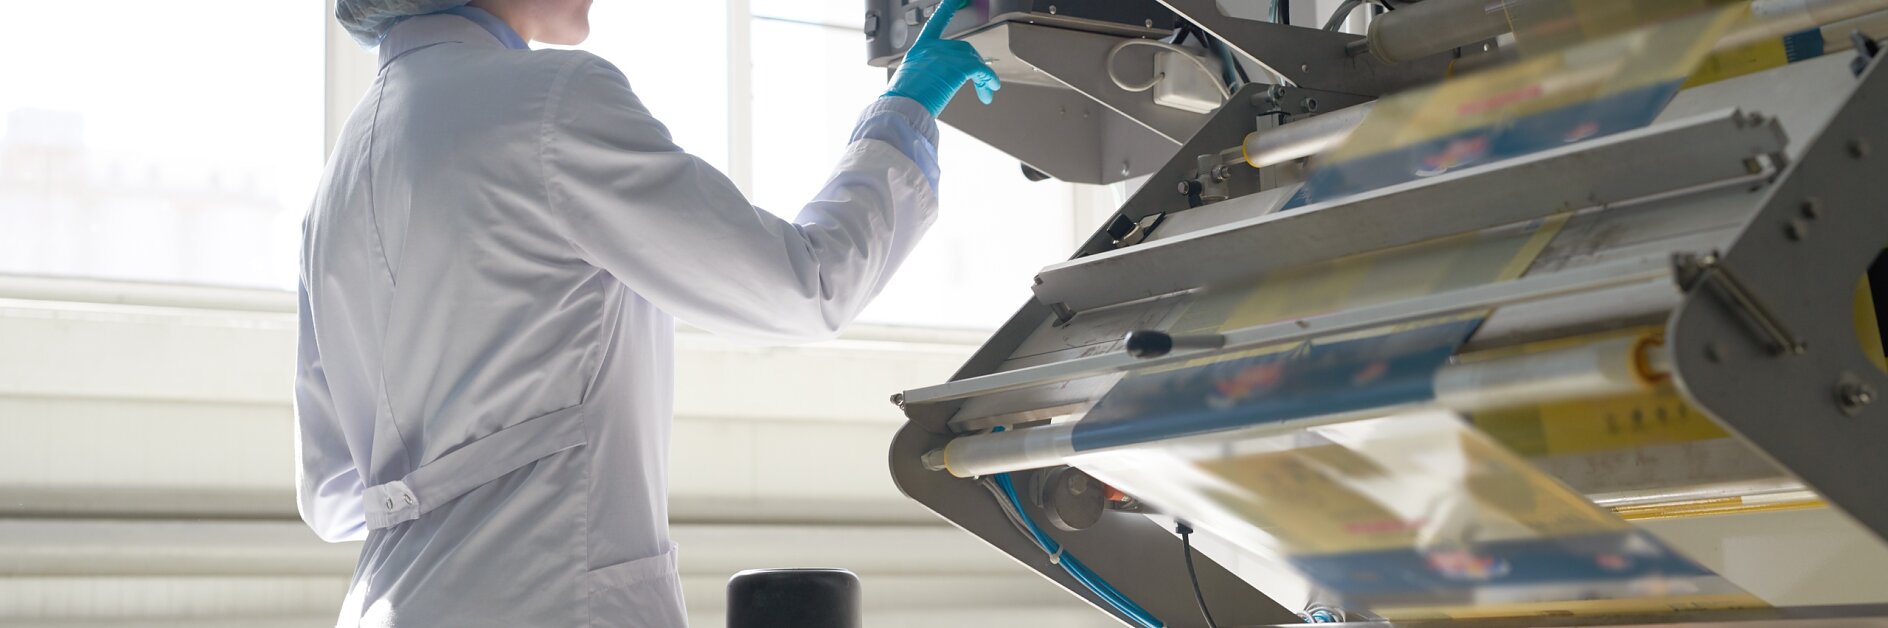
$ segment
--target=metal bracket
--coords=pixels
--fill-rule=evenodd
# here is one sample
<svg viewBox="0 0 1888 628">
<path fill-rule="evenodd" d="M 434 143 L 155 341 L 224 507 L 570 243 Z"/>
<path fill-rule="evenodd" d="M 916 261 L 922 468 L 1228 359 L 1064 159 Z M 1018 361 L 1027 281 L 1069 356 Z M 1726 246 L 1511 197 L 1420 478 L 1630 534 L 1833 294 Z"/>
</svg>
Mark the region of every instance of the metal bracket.
<svg viewBox="0 0 1888 628">
<path fill-rule="evenodd" d="M 1727 263 L 1736 271 L 1717 294 L 1688 293 L 1669 323 L 1667 336 L 1675 368 L 1673 380 L 1695 406 L 1708 411 L 1723 426 L 1881 538 L 1888 538 L 1888 501 L 1880 499 L 1880 478 L 1888 472 L 1888 461 L 1879 454 L 1880 443 L 1888 441 L 1888 409 L 1874 401 L 1888 386 L 1888 375 L 1871 362 L 1855 332 L 1853 309 L 1857 283 L 1881 252 L 1888 233 L 1888 214 L 1878 210 L 1888 187 L 1872 145 L 1888 145 L 1888 130 L 1879 123 L 1888 94 L 1888 78 L 1878 54 L 1848 91 L 1822 94 L 1843 104 L 1826 124 L 1804 133 L 1805 149 L 1766 195 L 1763 208 L 1750 217 L 1742 233 L 1717 256 L 1718 277 Z M 1794 327 L 1767 331 L 1748 341 L 1751 317 L 1742 306 L 1725 307 L 1726 291 L 1767 297 L 1755 311 L 1772 322 L 1788 319 Z M 1775 360 L 1773 349 L 1785 337 L 1817 349 L 1789 360 Z"/>
<path fill-rule="evenodd" d="M 1807 352 L 1807 344 L 1794 335 L 1738 276 L 1724 265 L 1716 252 L 1703 255 L 1681 253 L 1674 256 L 1675 272 L 1680 288 L 1689 293 L 1702 286 L 1709 285 L 1715 288 L 1714 294 L 1740 313 L 1766 343 L 1773 354 L 1801 355 Z"/>
</svg>

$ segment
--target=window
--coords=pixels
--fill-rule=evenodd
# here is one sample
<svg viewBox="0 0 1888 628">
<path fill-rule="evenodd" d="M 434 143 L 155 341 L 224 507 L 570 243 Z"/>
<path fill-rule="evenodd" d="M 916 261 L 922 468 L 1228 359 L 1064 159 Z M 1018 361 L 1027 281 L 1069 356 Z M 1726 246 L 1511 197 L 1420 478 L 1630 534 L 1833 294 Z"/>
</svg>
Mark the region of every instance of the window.
<svg viewBox="0 0 1888 628">
<path fill-rule="evenodd" d="M 372 74 L 372 55 L 358 54 L 350 40 L 326 32 L 329 3 L 209 0 L 183 8 L 137 0 L 82 3 L 35 2 L 9 7 L 14 24 L 83 24 L 85 40 L 77 44 L 59 28 L 21 29 L 0 40 L 0 58 L 37 61 L 0 64 L 0 274 L 64 276 L 286 289 L 294 286 L 300 223 L 321 174 L 324 124 L 351 109 Z M 729 173 L 763 208 L 791 217 L 819 189 L 845 144 L 859 111 L 885 90 L 885 72 L 865 65 L 858 0 L 734 0 L 656 6 L 632 2 L 597 3 L 588 48 L 619 66 L 650 110 L 667 125 L 679 145 Z M 862 320 L 879 324 L 988 328 L 1001 323 L 1025 299 L 1032 272 L 1067 255 L 1074 242 L 1075 188 L 1058 182 L 1029 183 L 1011 158 L 946 126 L 941 140 L 942 212 L 930 234 Z M 327 83 L 346 93 L 324 96 L 324 58 Z"/>
<path fill-rule="evenodd" d="M 1066 258 L 1075 244 L 1073 186 L 1057 182 L 1031 183 L 1022 177 L 1016 160 L 946 125 L 940 137 L 940 215 L 930 232 L 879 298 L 861 316 L 863 322 L 917 326 L 992 328 L 1004 322 L 1029 296 L 1029 283 L 1036 269 Z M 753 197 L 758 205 L 788 218 L 817 191 L 842 150 L 860 109 L 886 90 L 885 70 L 865 66 L 860 3 L 855 0 L 755 0 L 751 24 Z"/>
<path fill-rule="evenodd" d="M 581 48 L 595 53 L 625 72 L 637 96 L 656 118 L 668 127 L 677 145 L 726 172 L 729 168 L 729 85 L 726 23 L 729 18 L 725 2 L 681 2 L 656 4 L 641 2 L 600 2 L 593 5 L 591 17 L 592 36 Z"/>
<path fill-rule="evenodd" d="M 0 44 L 0 134 L 0 273 L 90 277 L 279 288 L 293 286 L 299 219 L 308 203 L 322 163 L 324 10 L 321 3 L 209 0 L 184 6 L 138 0 L 9 3 L 8 22 L 15 25 Z"/>
</svg>

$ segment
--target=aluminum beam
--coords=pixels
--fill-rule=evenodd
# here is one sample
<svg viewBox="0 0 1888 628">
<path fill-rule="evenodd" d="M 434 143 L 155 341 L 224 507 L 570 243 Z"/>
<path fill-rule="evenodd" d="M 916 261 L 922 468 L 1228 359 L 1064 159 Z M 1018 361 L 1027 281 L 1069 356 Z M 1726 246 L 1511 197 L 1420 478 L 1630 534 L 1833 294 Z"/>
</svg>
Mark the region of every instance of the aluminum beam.
<svg viewBox="0 0 1888 628">
<path fill-rule="evenodd" d="M 1272 270 L 1542 218 L 1559 212 L 1626 201 L 1716 184 L 1739 184 L 1764 174 L 1756 157 L 1779 154 L 1787 142 L 1777 121 L 1730 109 L 1379 190 L 1354 197 L 1295 209 L 1159 242 L 1102 253 L 1047 267 L 1037 277 L 1034 291 L 1039 301 L 1078 311 L 1202 287 L 1227 284 Z"/>
</svg>

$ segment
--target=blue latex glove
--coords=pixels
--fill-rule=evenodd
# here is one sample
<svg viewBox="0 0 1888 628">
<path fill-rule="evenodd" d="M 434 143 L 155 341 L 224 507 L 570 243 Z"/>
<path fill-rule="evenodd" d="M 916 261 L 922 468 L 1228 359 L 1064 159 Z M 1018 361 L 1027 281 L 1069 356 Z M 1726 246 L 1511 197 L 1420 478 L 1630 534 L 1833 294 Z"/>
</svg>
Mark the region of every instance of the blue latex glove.
<svg viewBox="0 0 1888 628">
<path fill-rule="evenodd" d="M 963 41 L 942 39 L 942 34 L 959 8 L 968 4 L 970 0 L 944 0 L 926 24 L 894 75 L 886 95 L 910 98 L 924 105 L 935 116 L 941 113 L 957 91 L 967 82 L 973 82 L 979 98 L 985 105 L 991 103 L 995 92 L 1001 88 L 1000 80 L 971 44 Z"/>
</svg>

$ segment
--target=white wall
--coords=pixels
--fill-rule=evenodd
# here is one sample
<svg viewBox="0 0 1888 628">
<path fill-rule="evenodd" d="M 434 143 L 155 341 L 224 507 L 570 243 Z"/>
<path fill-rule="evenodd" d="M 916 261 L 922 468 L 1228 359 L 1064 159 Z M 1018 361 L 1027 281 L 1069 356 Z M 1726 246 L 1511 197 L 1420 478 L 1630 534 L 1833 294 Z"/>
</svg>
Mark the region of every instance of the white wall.
<svg viewBox="0 0 1888 628">
<path fill-rule="evenodd" d="M 0 624 L 11 626 L 330 626 L 357 547 L 321 544 L 294 518 L 289 398 L 294 329 L 291 297 L 281 293 L 0 277 Z M 675 539 L 681 544 L 686 595 L 696 626 L 719 626 L 722 586 L 732 572 L 753 567 L 840 566 L 862 574 L 870 625 L 925 626 L 993 625 L 1112 626 L 1096 611 L 901 497 L 888 480 L 884 453 L 901 418 L 887 400 L 890 392 L 941 381 L 973 350 L 981 334 L 860 328 L 839 341 L 811 347 L 761 349 L 733 345 L 693 331 L 678 338 L 678 404 L 673 475 Z"/>
</svg>

